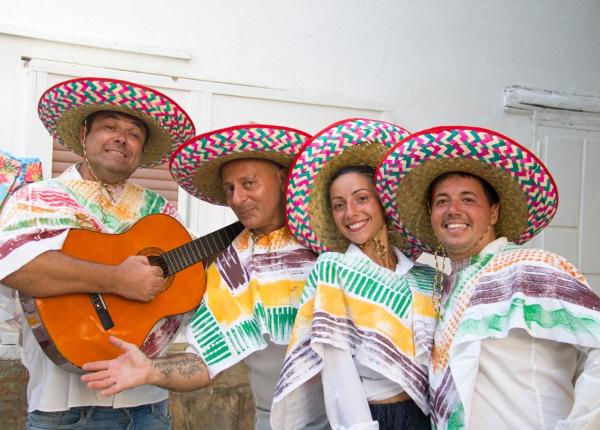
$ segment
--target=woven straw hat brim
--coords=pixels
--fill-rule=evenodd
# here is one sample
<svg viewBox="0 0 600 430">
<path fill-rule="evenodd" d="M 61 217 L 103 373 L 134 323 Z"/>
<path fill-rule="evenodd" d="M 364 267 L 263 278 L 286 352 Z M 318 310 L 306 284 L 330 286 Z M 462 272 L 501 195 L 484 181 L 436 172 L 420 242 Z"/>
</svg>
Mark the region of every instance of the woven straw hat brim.
<svg viewBox="0 0 600 430">
<path fill-rule="evenodd" d="M 151 166 L 161 164 L 168 161 L 172 151 L 195 134 L 193 122 L 186 112 L 174 101 L 167 96 L 156 90 L 130 82 L 103 78 L 79 78 L 60 83 L 50 88 L 41 96 L 38 107 L 38 113 L 45 127 L 58 142 L 79 155 L 83 155 L 80 137 L 80 130 L 85 118 L 94 112 L 105 111 L 112 111 L 129 115 L 139 119 L 148 127 L 149 137 L 144 147 L 140 166 Z"/>
<path fill-rule="evenodd" d="M 517 184 L 509 174 L 486 163 L 471 159 L 452 158 L 432 160 L 416 168 L 401 181 L 396 192 L 396 198 L 398 202 L 398 215 L 407 229 L 412 232 L 433 251 L 439 242 L 436 238 L 431 225 L 426 194 L 431 182 L 439 176 L 447 172 L 467 172 L 484 179 L 497 191 L 501 202 L 500 207 L 498 221 L 495 227 L 496 235 L 506 237 L 511 241 L 518 241 L 522 232 L 527 228 L 528 209 L 526 197 Z M 410 195 L 416 198 L 405 198 Z"/>
<path fill-rule="evenodd" d="M 250 151 L 231 154 L 205 162 L 202 166 L 197 169 L 192 178 L 193 191 L 195 196 L 211 203 L 226 206 L 227 202 L 226 196 L 222 185 L 221 174 L 221 168 L 227 163 L 235 160 L 244 159 L 257 159 L 270 161 L 279 165 L 287 170 L 292 162 L 294 155 L 289 155 L 273 152 L 265 152 Z"/>
<path fill-rule="evenodd" d="M 339 231 L 334 222 L 329 200 L 329 189 L 332 177 L 341 168 L 347 166 L 371 166 L 374 170 L 391 147 L 408 135 L 408 131 L 395 125 L 380 121 L 364 119 L 347 119 L 333 124 L 319 133 L 307 143 L 292 165 L 290 172 L 286 194 L 286 209 L 289 229 L 299 241 L 317 252 L 331 251 L 344 252 L 350 243 Z M 401 235 L 395 233 L 390 236 L 391 243 L 400 249 L 405 248 L 405 243 Z"/>
<path fill-rule="evenodd" d="M 402 231 L 422 249 L 427 252 L 433 252 L 439 243 L 434 234 L 431 225 L 427 197 L 427 192 L 433 180 L 446 172 L 467 172 L 484 179 L 497 191 L 500 200 L 499 217 L 495 229 L 497 236 L 504 236 L 515 243 L 523 243 L 530 239 L 551 221 L 557 209 L 558 195 L 554 181 L 541 161 L 521 145 L 498 133 L 485 129 L 458 126 L 454 127 L 439 127 L 411 135 L 386 155 L 377 172 L 377 187 L 388 215 L 394 221 L 394 226 Z"/>
<path fill-rule="evenodd" d="M 223 165 L 231 161 L 239 159 L 259 159 L 271 161 L 287 169 L 290 165 L 302 146 L 312 136 L 302 131 L 284 126 L 256 124 L 245 124 L 212 131 L 195 137 L 179 147 L 173 154 L 170 165 L 171 174 L 177 183 L 184 189 L 195 197 L 213 204 L 227 206 L 227 201 L 220 176 Z"/>
</svg>

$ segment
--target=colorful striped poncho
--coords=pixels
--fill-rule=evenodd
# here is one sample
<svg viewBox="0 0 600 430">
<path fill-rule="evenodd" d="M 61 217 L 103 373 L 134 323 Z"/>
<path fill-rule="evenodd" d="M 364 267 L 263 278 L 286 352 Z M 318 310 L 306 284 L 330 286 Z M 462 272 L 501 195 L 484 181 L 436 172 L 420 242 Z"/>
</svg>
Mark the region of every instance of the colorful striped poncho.
<svg viewBox="0 0 600 430">
<path fill-rule="evenodd" d="M 34 244 L 41 244 L 44 239 L 55 238 L 71 228 L 77 228 L 109 233 L 118 233 L 124 231 L 134 223 L 143 217 L 150 214 L 161 213 L 177 217 L 176 209 L 164 198 L 155 192 L 134 184 L 126 183 L 113 191 L 118 201 L 109 204 L 101 202 L 99 182 L 83 180 L 74 165 L 58 177 L 50 180 L 32 184 L 17 191 L 7 203 L 0 219 L 0 262 L 16 251 L 20 253 L 25 249 L 36 248 Z M 55 244 L 45 249 L 61 249 Z M 42 252 L 36 252 L 28 261 Z"/>
<path fill-rule="evenodd" d="M 437 430 L 452 430 L 466 428 L 471 409 L 470 402 L 474 388 L 474 382 L 461 373 L 477 367 L 479 361 L 478 348 L 465 350 L 465 346 L 492 338 L 505 338 L 511 329 L 523 329 L 532 337 L 583 347 L 600 348 L 600 299 L 589 287 L 581 274 L 564 258 L 546 251 L 521 248 L 501 238 L 488 245 L 478 256 L 472 257 L 468 266 L 451 277 L 455 280 L 451 289 L 443 299 L 440 320 L 436 329 L 430 370 L 431 400 L 431 414 Z M 467 356 L 461 357 L 460 350 L 466 351 Z"/>
<path fill-rule="evenodd" d="M 265 335 L 269 336 L 270 342 L 281 345 L 287 345 L 307 276 L 317 256 L 311 251 L 299 244 L 287 229 L 283 227 L 255 240 L 249 230 L 244 230 L 217 258 L 207 269 L 207 284 L 205 294 L 200 306 L 188 327 L 187 335 L 189 344 L 193 347 L 207 365 L 211 377 L 232 366 L 254 352 L 265 348 L 269 345 Z"/>
<path fill-rule="evenodd" d="M 113 192 L 117 200 L 109 205 L 100 201 L 99 183 L 82 179 L 74 165 L 57 178 L 32 184 L 18 190 L 7 203 L 0 218 L 0 280 L 47 250 L 60 250 L 69 229 L 74 228 L 84 229 L 108 233 L 119 233 L 125 231 L 134 223 L 147 215 L 160 213 L 178 217 L 176 210 L 164 197 L 150 190 L 134 184 L 126 183 L 120 186 Z M 156 329 L 143 347 L 150 356 L 157 355 L 168 342 L 169 336 L 158 336 L 162 339 L 157 345 L 157 334 Z M 168 326 L 169 333 L 178 329 L 181 323 L 181 318 L 170 318 Z"/>
<path fill-rule="evenodd" d="M 107 233 L 118 233 L 126 230 L 143 216 L 159 213 L 177 217 L 176 209 L 164 198 L 155 192 L 134 184 L 126 183 L 113 189 L 115 201 L 108 205 L 100 200 L 99 182 L 83 180 L 75 166 L 71 166 L 57 178 L 28 185 L 15 192 L 8 201 L 0 216 L 0 279 L 17 270 L 44 252 L 61 249 L 69 229 L 76 228 L 92 230 Z M 36 341 L 30 328 L 24 322 L 22 361 L 29 371 L 28 404 L 30 409 L 51 410 L 65 410 L 72 406 L 95 405 L 122 407 L 159 401 L 167 397 L 167 391 L 154 387 L 140 387 L 120 393 L 115 397 L 99 398 L 81 382 L 78 375 L 69 373 L 55 365 L 46 357 Z M 155 356 L 167 345 L 184 321 L 185 316 L 174 316 L 160 320 L 142 346 L 147 355 Z M 11 310 L 14 319 L 21 319 L 21 309 L 14 297 L 0 297 Z M 5 287 L 4 291 L 14 291 Z"/>
<path fill-rule="evenodd" d="M 415 263 L 412 268 L 402 275 L 377 265 L 360 251 L 343 253 L 328 252 L 321 255 L 308 279 L 274 398 L 271 422 L 275 428 L 298 428 L 307 423 L 317 408 L 323 409 L 322 388 L 311 379 L 323 369 L 323 359 L 314 348 L 314 344 L 327 344 L 350 352 L 356 361 L 401 386 L 426 414 L 429 409 L 427 372 L 436 317 L 432 301 L 434 270 L 428 266 Z"/>
</svg>

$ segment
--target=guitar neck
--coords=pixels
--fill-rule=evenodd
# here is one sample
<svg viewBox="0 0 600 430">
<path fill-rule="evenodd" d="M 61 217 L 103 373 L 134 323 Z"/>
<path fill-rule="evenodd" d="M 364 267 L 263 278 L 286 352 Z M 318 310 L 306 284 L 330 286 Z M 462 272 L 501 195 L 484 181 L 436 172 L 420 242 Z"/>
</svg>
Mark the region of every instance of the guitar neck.
<svg viewBox="0 0 600 430">
<path fill-rule="evenodd" d="M 244 228 L 242 224 L 238 221 L 225 227 L 166 252 L 158 256 L 149 257 L 151 264 L 159 266 L 163 270 L 164 276 L 170 276 L 226 248 L 233 240 Z"/>
</svg>

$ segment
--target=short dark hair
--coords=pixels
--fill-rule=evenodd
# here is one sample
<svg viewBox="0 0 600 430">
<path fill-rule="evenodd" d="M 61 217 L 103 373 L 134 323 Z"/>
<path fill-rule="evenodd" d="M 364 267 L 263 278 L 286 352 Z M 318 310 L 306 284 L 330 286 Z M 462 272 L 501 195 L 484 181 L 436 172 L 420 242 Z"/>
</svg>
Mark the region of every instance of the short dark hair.
<svg viewBox="0 0 600 430">
<path fill-rule="evenodd" d="M 471 178 L 478 180 L 480 183 L 486 196 L 489 205 L 493 205 L 499 203 L 500 200 L 497 191 L 484 179 L 476 175 L 469 172 L 457 171 L 449 171 L 451 172 L 446 172 L 438 176 L 432 181 L 427 190 L 427 200 L 430 206 L 432 204 L 433 192 L 436 186 L 444 180 L 452 177 Z"/>
<path fill-rule="evenodd" d="M 90 131 L 95 118 L 99 113 L 109 113 L 114 112 L 115 114 L 122 115 L 129 117 L 135 120 L 140 124 L 141 124 L 144 131 L 145 138 L 144 141 L 144 146 L 149 139 L 150 135 L 150 131 L 147 125 L 143 121 L 136 117 L 128 114 L 109 110 L 101 110 L 92 113 L 87 116 L 84 120 L 85 128 L 85 135 L 87 136 Z"/>
</svg>

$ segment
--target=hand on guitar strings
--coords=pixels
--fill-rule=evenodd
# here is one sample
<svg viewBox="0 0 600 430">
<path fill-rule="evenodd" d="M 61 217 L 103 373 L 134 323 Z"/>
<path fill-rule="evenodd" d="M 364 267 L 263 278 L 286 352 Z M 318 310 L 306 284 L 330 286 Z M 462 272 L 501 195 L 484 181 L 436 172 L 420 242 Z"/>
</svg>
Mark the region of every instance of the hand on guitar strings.
<svg viewBox="0 0 600 430">
<path fill-rule="evenodd" d="M 151 301 L 165 289 L 165 280 L 163 277 L 163 272 L 161 268 L 150 264 L 146 256 L 135 255 L 127 258 L 115 267 L 114 291 L 110 292 L 129 299 L 147 302 Z"/>
<path fill-rule="evenodd" d="M 114 359 L 85 363 L 82 367 L 84 371 L 92 372 L 81 376 L 82 382 L 86 383 L 87 387 L 94 390 L 102 390 L 100 394 L 103 396 L 109 396 L 114 395 L 124 390 L 151 383 L 151 375 L 153 368 L 151 359 L 147 358 L 143 352 L 135 345 L 113 336 L 108 337 L 113 345 L 124 351 L 124 353 Z"/>
</svg>

